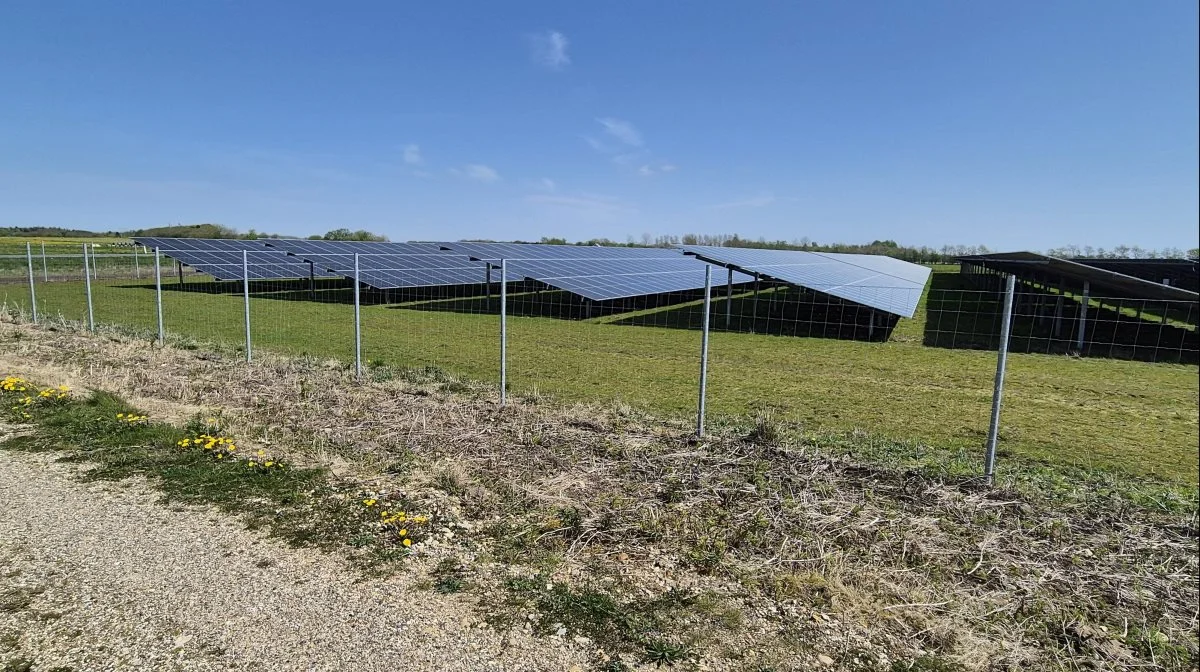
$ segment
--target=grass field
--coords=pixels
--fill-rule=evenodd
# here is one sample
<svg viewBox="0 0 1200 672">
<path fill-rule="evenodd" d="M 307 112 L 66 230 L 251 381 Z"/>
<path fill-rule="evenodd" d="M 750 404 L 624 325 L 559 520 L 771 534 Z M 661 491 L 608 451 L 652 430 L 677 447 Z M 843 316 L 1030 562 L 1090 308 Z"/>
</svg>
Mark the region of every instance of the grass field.
<svg viewBox="0 0 1200 672">
<path fill-rule="evenodd" d="M 994 351 L 923 347 L 924 306 L 914 320 L 901 320 L 887 343 L 716 332 L 712 335 L 708 402 L 711 421 L 767 415 L 780 422 L 797 422 L 810 432 L 861 430 L 885 438 L 979 451 L 985 438 L 996 358 Z M 1188 482 L 1197 482 L 1197 368 L 1193 366 L 1016 353 L 1010 357 L 1002 423 L 1002 454 L 1009 452 L 1055 464 L 1076 464 Z M 689 330 L 575 320 L 515 316 L 509 320 L 509 382 L 513 391 L 546 393 L 566 401 L 620 401 L 661 414 L 679 415 L 695 412 L 700 334 Z M 435 366 L 452 373 L 485 380 L 498 380 L 498 316 L 379 305 L 367 305 L 362 310 L 364 359 L 396 366 Z M 351 361 L 353 356 L 352 307 L 346 304 L 280 299 L 300 297 L 285 294 L 252 298 L 253 347 Z M 170 333 L 236 345 L 244 342 L 242 296 L 172 291 L 164 291 L 165 323 Z M 153 284 L 103 280 L 93 285 L 96 321 L 153 331 L 155 327 Z M 86 315 L 82 283 L 39 284 L 39 307 L 43 312 L 80 320 Z M 0 286 L 0 299 L 10 304 L 28 304 L 27 288 L 19 285 Z"/>
</svg>

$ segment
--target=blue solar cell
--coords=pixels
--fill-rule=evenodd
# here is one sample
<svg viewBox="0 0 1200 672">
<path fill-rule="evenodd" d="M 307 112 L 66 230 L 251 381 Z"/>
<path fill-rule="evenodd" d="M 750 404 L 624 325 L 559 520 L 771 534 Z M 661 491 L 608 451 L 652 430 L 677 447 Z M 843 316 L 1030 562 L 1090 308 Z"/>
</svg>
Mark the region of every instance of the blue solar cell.
<svg viewBox="0 0 1200 672">
<path fill-rule="evenodd" d="M 755 273 L 906 317 L 913 317 L 931 270 L 926 267 L 885 256 L 704 246 L 684 246 L 683 250 L 702 259 L 751 273 Z"/>
<path fill-rule="evenodd" d="M 440 244 L 443 248 L 468 255 L 474 258 L 495 263 L 502 259 L 581 259 L 585 260 L 606 259 L 634 259 L 679 258 L 679 250 L 667 248 L 640 248 L 605 246 L 554 245 L 529 243 L 496 243 L 452 242 Z"/>
</svg>

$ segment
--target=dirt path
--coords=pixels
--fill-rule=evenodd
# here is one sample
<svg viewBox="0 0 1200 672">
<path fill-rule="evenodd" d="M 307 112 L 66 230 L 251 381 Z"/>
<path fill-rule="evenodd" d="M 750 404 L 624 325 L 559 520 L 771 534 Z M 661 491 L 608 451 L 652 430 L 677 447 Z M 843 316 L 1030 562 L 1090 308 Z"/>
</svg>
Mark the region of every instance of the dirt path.
<svg viewBox="0 0 1200 672">
<path fill-rule="evenodd" d="M 208 509 L 168 508 L 155 503 L 158 496 L 143 483 L 85 484 L 72 479 L 73 467 L 55 463 L 51 457 L 0 451 L 0 664 L 28 659 L 36 670 L 392 670 L 579 670 L 586 660 L 566 642 L 499 633 L 482 626 L 470 603 L 417 588 L 412 575 L 368 582 L 340 567 L 334 557 L 287 547 L 242 528 L 239 522 Z"/>
</svg>

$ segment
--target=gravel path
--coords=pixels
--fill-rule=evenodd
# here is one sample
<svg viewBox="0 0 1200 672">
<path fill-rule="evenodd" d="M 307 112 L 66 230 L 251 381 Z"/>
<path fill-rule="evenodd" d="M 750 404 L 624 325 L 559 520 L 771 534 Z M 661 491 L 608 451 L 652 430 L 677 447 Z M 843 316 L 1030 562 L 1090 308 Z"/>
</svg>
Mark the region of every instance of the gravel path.
<svg viewBox="0 0 1200 672">
<path fill-rule="evenodd" d="M 339 566 L 335 558 L 313 551 L 292 549 L 242 528 L 238 522 L 208 509 L 174 509 L 155 504 L 157 495 L 142 482 L 84 484 L 71 479 L 73 468 L 53 462 L 51 457 L 0 451 L 0 665 L 22 658 L 35 662 L 32 670 L 249 670 L 531 670 L 583 670 L 584 654 L 562 641 L 535 639 L 520 632 L 503 634 L 481 626 L 471 604 L 414 587 L 415 577 L 401 576 L 382 581 L 366 581 Z"/>
</svg>

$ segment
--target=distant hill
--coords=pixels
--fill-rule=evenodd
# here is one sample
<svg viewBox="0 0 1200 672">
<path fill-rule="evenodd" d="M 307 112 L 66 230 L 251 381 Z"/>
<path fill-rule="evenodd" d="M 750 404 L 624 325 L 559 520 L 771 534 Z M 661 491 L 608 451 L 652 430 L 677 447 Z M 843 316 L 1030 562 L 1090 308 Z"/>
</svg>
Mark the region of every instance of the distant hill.
<svg viewBox="0 0 1200 672">
<path fill-rule="evenodd" d="M 0 227 L 0 237 L 41 238 L 80 238 L 107 237 L 115 234 L 72 229 L 67 229 L 56 227 Z"/>
<path fill-rule="evenodd" d="M 255 233 L 241 234 L 228 227 L 216 224 L 195 224 L 158 227 L 134 230 L 101 232 L 55 227 L 0 227 L 0 237 L 45 238 L 108 238 L 113 237 L 126 238 L 137 236 L 181 238 L 220 238 L 229 239 L 251 237 L 258 237 Z"/>
</svg>

